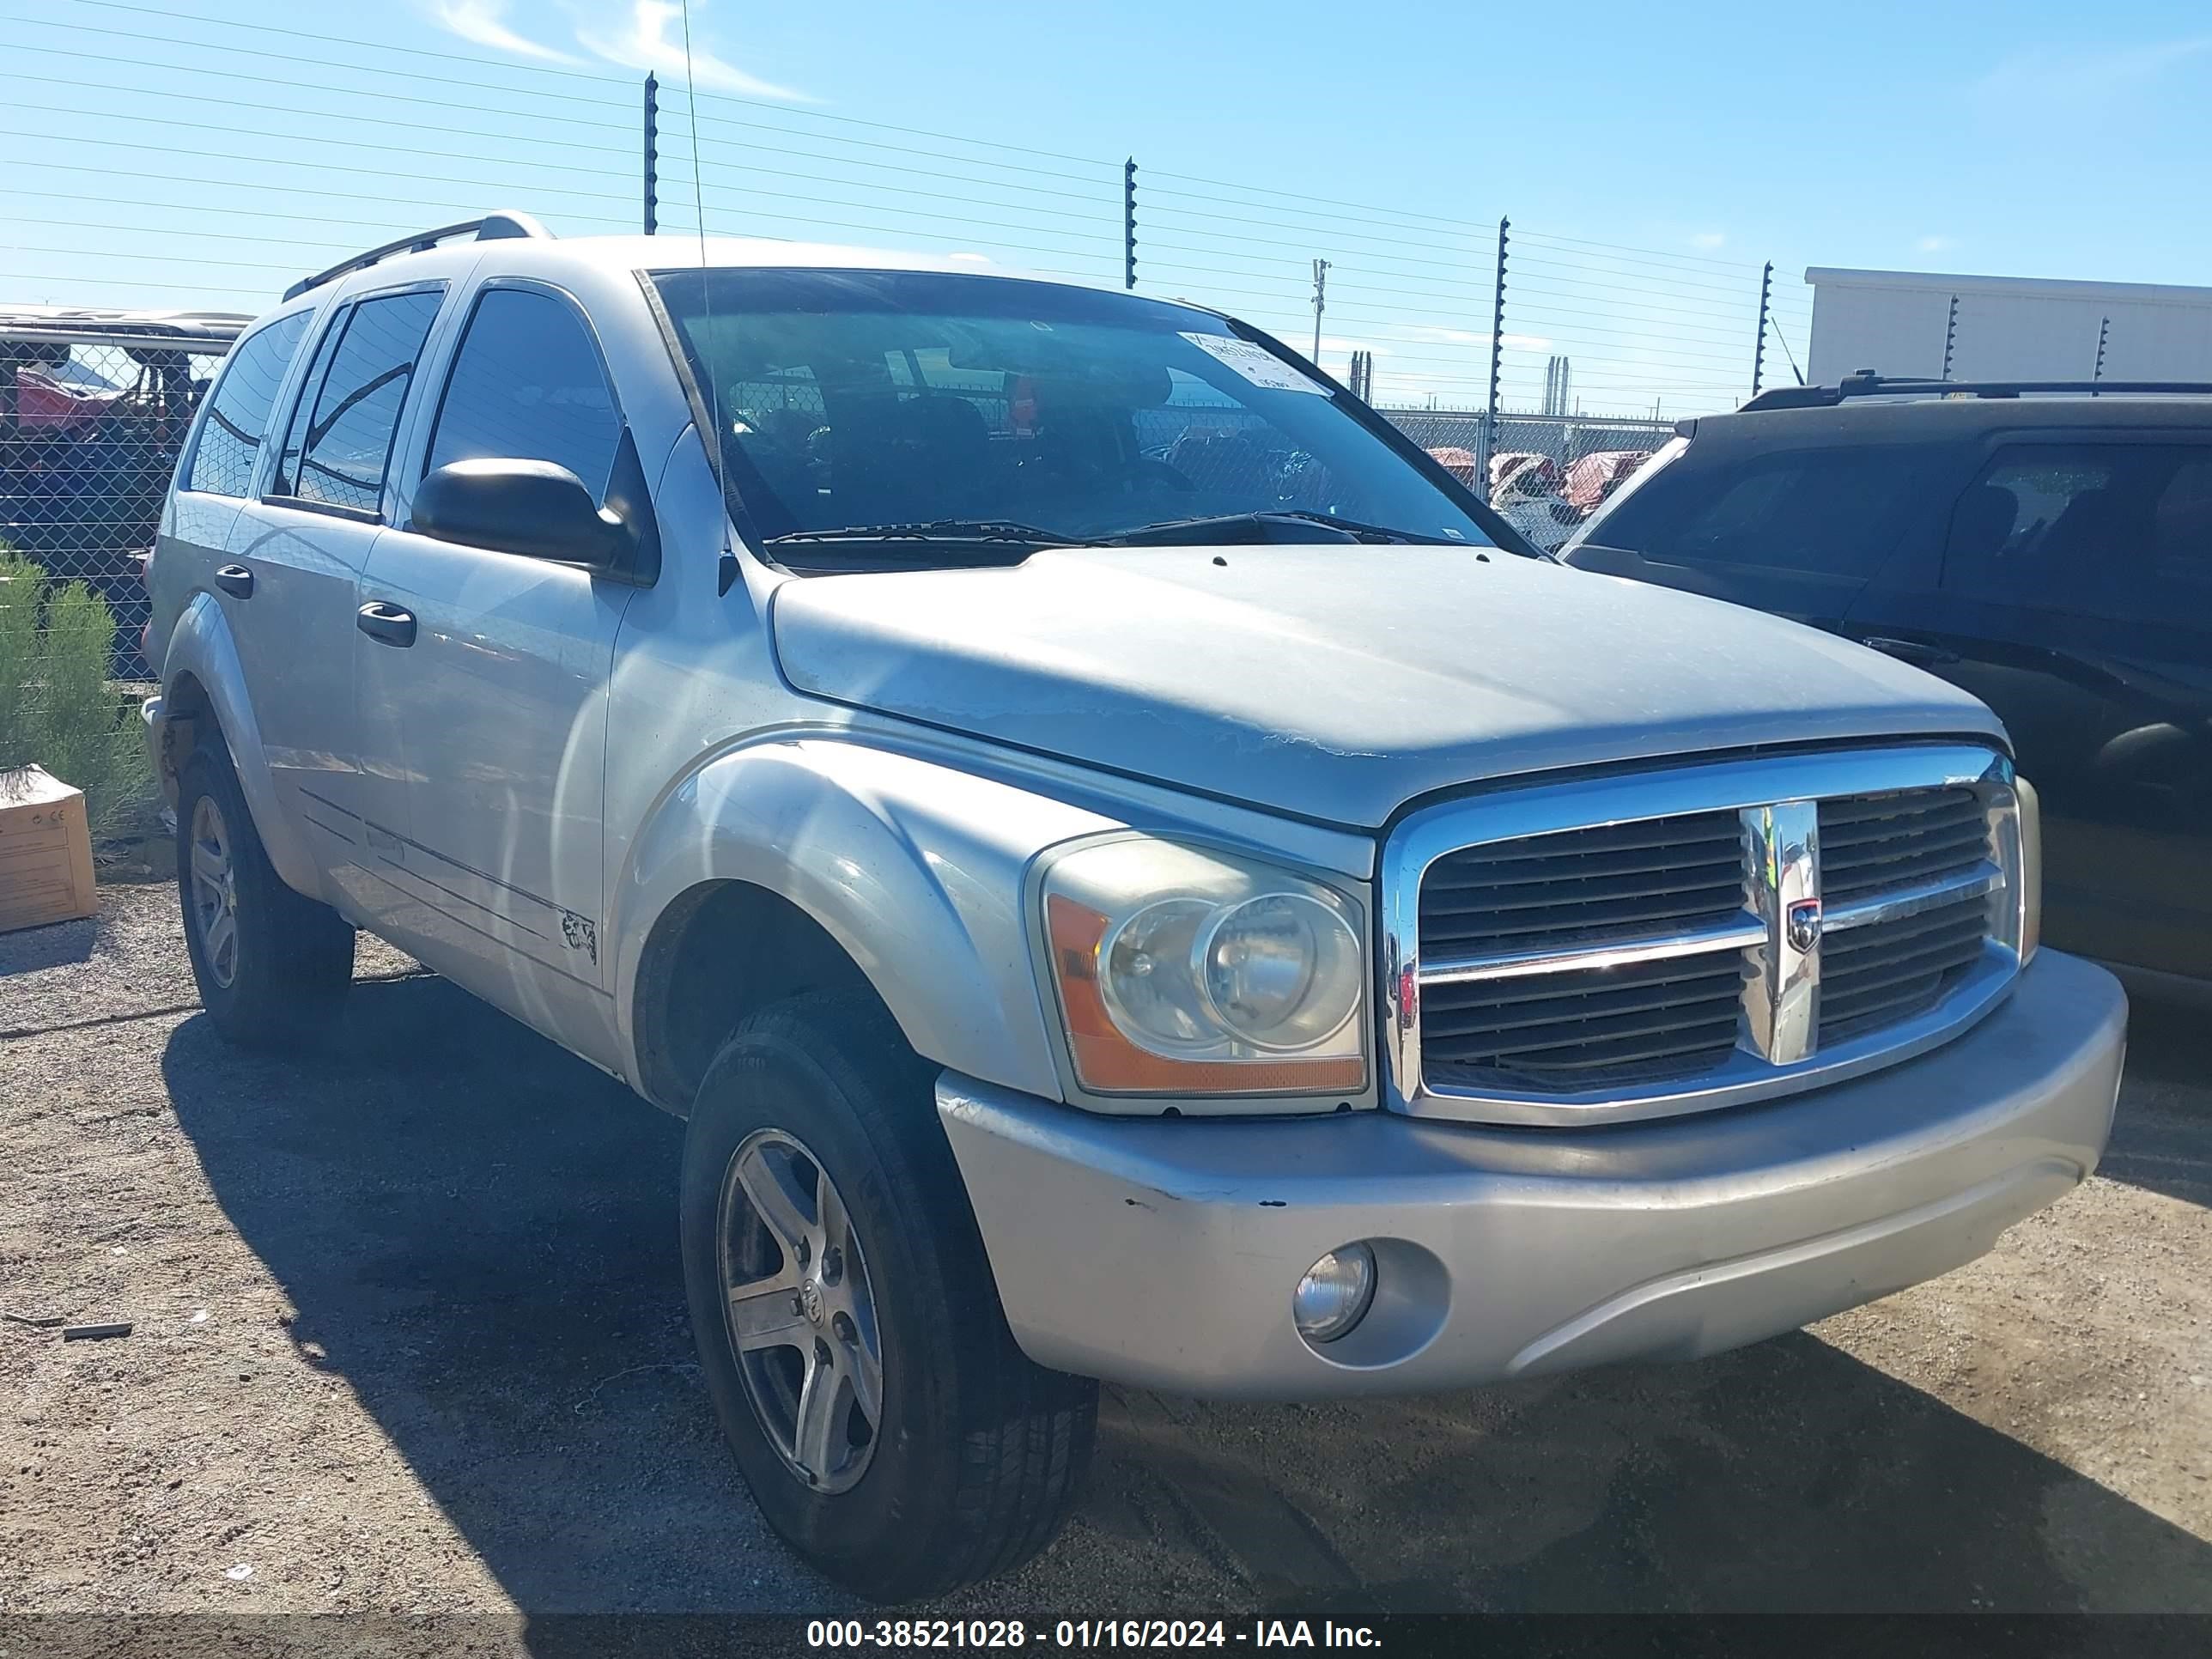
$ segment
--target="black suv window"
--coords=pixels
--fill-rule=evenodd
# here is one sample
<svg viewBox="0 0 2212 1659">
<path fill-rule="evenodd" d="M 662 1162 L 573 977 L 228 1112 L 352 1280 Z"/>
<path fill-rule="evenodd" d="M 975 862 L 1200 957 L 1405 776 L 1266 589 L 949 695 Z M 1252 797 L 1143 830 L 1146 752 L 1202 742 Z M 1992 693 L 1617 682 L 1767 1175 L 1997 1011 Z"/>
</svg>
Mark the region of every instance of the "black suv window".
<svg viewBox="0 0 2212 1659">
<path fill-rule="evenodd" d="M 1589 538 L 1593 544 L 1627 550 L 1661 563 L 1741 565 L 1864 580 L 1875 573 L 1892 545 L 1921 470 L 1901 447 L 1882 447 L 1773 453 L 1701 465 L 1695 443 L 1683 458 L 1619 504 Z"/>
<path fill-rule="evenodd" d="M 483 294 L 475 308 L 447 386 L 425 471 L 454 461 L 495 457 L 550 461 L 574 472 L 598 500 L 605 495 L 620 437 L 622 422 L 599 355 L 580 318 L 569 305 L 542 292 L 495 288 Z"/>
<path fill-rule="evenodd" d="M 373 516 L 378 512 L 397 427 L 419 351 L 443 297 L 441 291 L 419 291 L 364 301 L 335 323 L 298 407 L 310 412 L 303 423 L 295 415 L 275 493 Z"/>
<path fill-rule="evenodd" d="M 281 382 L 312 317 L 312 311 L 301 311 L 276 320 L 240 341 L 230 354 L 195 446 L 183 489 L 242 497 L 246 492 Z"/>
<path fill-rule="evenodd" d="M 2178 443 L 2056 443 L 2014 445 L 1999 450 L 1954 509 L 1947 548 L 1945 586 L 1990 602 L 2147 622 L 2201 626 L 2212 623 L 2212 445 Z"/>
</svg>

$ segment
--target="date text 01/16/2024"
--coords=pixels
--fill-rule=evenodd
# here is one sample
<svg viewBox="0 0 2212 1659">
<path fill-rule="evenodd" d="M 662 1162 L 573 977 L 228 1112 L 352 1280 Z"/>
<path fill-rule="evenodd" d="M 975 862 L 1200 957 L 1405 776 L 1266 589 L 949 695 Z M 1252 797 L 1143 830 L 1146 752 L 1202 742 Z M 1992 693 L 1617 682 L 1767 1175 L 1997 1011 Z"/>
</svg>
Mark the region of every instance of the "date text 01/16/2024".
<svg viewBox="0 0 2212 1659">
<path fill-rule="evenodd" d="M 1018 1649 L 1032 1645 L 1066 1650 L 1215 1648 L 1328 1648 L 1372 1650 L 1380 1647 L 1379 1635 L 1370 1626 L 1300 1620 L 1257 1620 L 1244 1626 L 1218 1620 L 1062 1620 L 1033 1627 L 1023 1620 L 830 1620 L 809 1621 L 806 1635 L 810 1649 Z"/>
</svg>

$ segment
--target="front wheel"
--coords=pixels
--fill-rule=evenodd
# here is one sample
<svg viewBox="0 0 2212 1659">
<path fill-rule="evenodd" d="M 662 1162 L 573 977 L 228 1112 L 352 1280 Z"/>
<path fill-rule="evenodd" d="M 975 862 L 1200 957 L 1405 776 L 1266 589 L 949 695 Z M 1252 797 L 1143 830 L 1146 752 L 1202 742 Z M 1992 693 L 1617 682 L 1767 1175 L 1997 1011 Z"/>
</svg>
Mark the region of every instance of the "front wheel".
<svg viewBox="0 0 2212 1659">
<path fill-rule="evenodd" d="M 871 1000 L 825 994 L 798 997 L 747 1018 L 711 1065 L 691 1112 L 684 1152 L 681 1231 L 686 1284 L 705 1379 L 726 1434 L 769 1524 L 816 1568 L 854 1592 L 880 1601 L 921 1597 L 1006 1571 L 1040 1548 L 1057 1528 L 1086 1468 L 1095 1421 L 1097 1384 L 1036 1366 L 1021 1353 L 1007 1328 L 960 1176 L 934 1114 L 929 1075 Z"/>
</svg>

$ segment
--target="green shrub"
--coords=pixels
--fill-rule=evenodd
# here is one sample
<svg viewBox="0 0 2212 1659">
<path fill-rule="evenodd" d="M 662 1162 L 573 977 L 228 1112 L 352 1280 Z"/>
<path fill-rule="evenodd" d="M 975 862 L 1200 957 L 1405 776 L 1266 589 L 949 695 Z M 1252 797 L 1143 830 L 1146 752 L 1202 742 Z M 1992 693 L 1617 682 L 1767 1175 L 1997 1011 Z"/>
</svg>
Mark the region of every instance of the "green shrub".
<svg viewBox="0 0 2212 1659">
<path fill-rule="evenodd" d="M 85 793 L 88 821 L 95 838 L 111 833 L 151 800 L 153 783 L 140 724 L 109 684 L 107 671 L 117 624 L 105 601 L 82 582 L 52 586 L 38 566 L 0 550 L 0 769 L 34 763 Z"/>
</svg>

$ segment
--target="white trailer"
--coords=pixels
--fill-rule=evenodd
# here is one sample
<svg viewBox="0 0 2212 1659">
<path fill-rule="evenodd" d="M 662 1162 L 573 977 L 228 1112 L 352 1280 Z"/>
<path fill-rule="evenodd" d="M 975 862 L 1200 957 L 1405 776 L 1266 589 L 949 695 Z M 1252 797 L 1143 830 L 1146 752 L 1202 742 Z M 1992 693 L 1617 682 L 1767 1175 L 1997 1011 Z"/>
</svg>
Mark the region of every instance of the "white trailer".
<svg viewBox="0 0 2212 1659">
<path fill-rule="evenodd" d="M 1808 373 L 1814 383 L 1832 384 L 1844 375 L 1869 368 L 1884 375 L 1976 381 L 2028 380 L 2212 381 L 2212 288 L 1954 275 L 1818 267 L 1804 272 L 1815 294 Z"/>
</svg>

